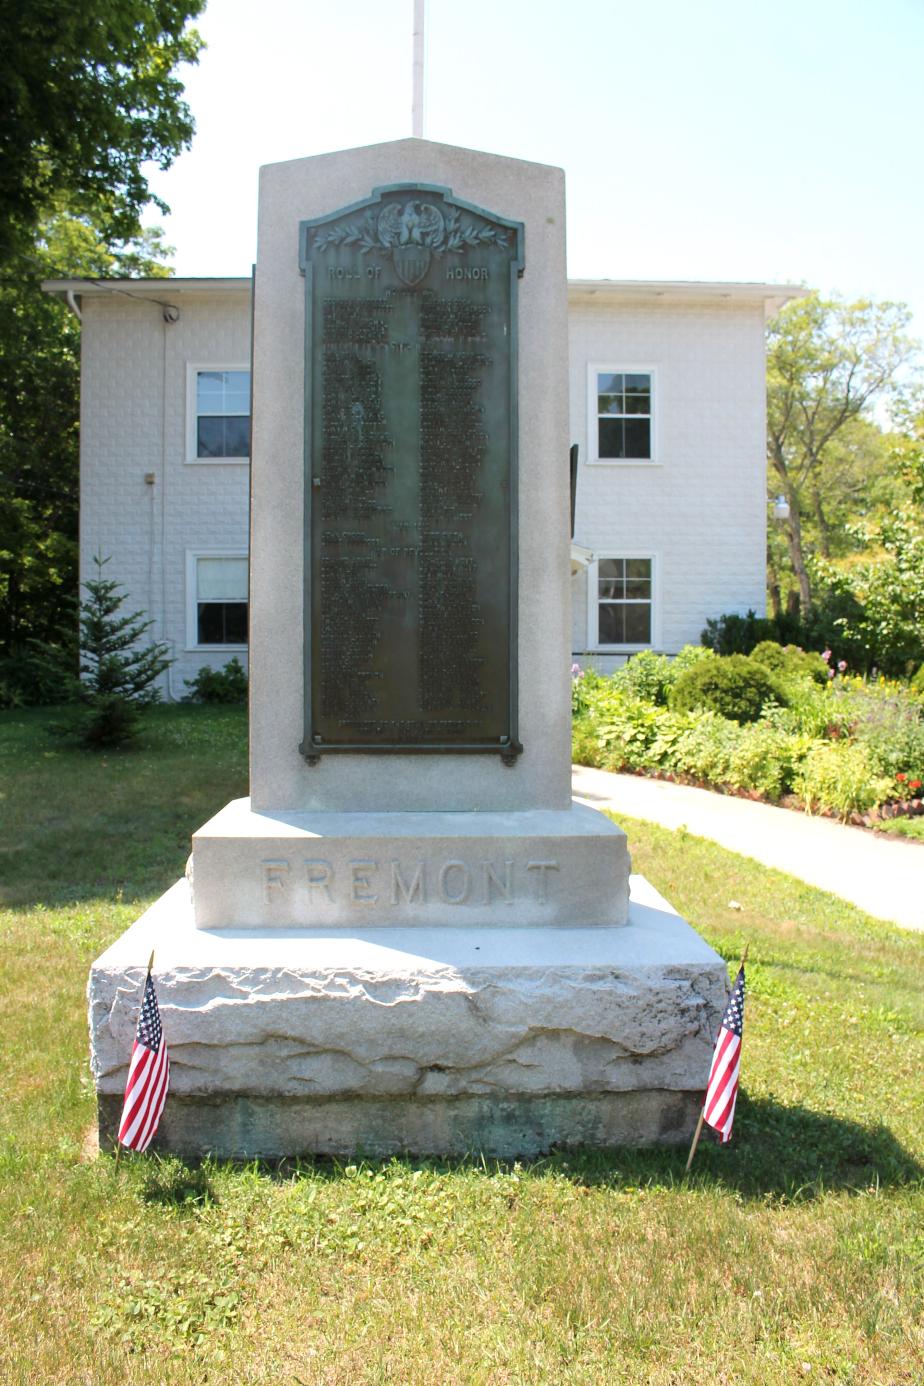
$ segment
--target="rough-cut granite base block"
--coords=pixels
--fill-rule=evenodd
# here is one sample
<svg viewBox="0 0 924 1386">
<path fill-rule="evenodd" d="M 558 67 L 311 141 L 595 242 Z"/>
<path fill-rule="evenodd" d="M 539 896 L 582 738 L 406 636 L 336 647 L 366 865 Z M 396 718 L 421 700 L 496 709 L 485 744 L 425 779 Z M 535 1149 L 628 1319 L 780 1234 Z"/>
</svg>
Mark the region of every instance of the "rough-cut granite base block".
<svg viewBox="0 0 924 1386">
<path fill-rule="evenodd" d="M 708 1072 L 712 1044 L 727 992 L 726 965 L 642 878 L 634 878 L 627 925 L 613 928 L 401 928 L 203 931 L 194 926 L 187 882 L 178 882 L 91 967 L 89 989 L 92 1058 L 104 1141 L 123 1090 L 147 957 L 155 949 L 155 978 L 171 1059 L 171 1093 L 157 1142 L 180 1153 L 236 1156 L 363 1151 L 458 1152 L 481 1147 L 503 1156 L 577 1141 L 601 1144 L 680 1139 L 687 1133 Z"/>
<path fill-rule="evenodd" d="M 191 875 L 195 921 L 199 928 L 264 927 L 465 926 L 624 925 L 628 908 L 629 858 L 625 833 L 601 812 L 578 802 L 563 810 L 425 813 L 253 812 L 247 799 L 231 801 L 193 835 Z"/>
</svg>

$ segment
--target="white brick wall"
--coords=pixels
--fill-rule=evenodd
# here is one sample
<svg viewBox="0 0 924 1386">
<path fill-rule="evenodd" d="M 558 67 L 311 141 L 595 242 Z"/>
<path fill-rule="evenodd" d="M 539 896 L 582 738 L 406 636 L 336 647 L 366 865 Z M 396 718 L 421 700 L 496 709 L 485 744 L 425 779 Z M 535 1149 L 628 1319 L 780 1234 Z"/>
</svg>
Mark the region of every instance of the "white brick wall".
<svg viewBox="0 0 924 1386">
<path fill-rule="evenodd" d="M 764 317 L 762 304 L 717 300 L 670 302 L 669 297 L 615 301 L 608 293 L 606 302 L 571 301 L 570 316 L 571 440 L 580 444 L 575 542 L 599 553 L 657 554 L 660 592 L 656 594 L 661 649 L 674 654 L 686 643 L 697 641 L 707 618 L 726 612 L 765 609 L 765 416 Z M 588 465 L 588 364 L 647 365 L 656 370 L 657 463 Z M 584 575 L 574 578 L 574 652 L 587 652 L 587 583 Z M 604 670 L 621 661 L 601 654 L 591 661 Z"/>
<path fill-rule="evenodd" d="M 575 541 L 595 552 L 656 554 L 658 647 L 672 653 L 697 639 L 706 619 L 728 611 L 765 610 L 764 320 L 762 304 L 721 300 L 620 299 L 571 301 L 570 313 L 570 438 L 580 445 Z M 190 549 L 248 549 L 248 467 L 237 463 L 186 464 L 187 365 L 248 365 L 250 352 L 250 305 L 246 292 L 190 292 L 164 282 L 163 298 L 180 307 L 179 321 L 166 324 L 159 303 L 118 294 L 84 296 L 81 460 L 81 579 L 92 576 L 95 552 L 112 557 L 106 573 L 127 586 L 131 605 L 155 620 L 150 637 L 167 640 L 177 661 L 162 682 L 165 696 L 182 697 L 183 683 L 205 664 L 221 667 L 232 653 L 186 649 L 186 553 Z M 588 363 L 654 366 L 658 464 L 588 465 Z M 587 656 L 587 574 L 572 578 L 574 658 L 605 670 L 622 659 L 611 655 Z"/>
<path fill-rule="evenodd" d="M 161 683 L 164 696 L 183 697 L 183 683 L 207 663 L 219 668 L 232 657 L 231 652 L 187 650 L 185 553 L 188 549 L 209 548 L 247 551 L 249 466 L 238 463 L 186 464 L 186 384 L 188 363 L 249 366 L 250 316 L 248 296 L 179 293 L 165 280 L 163 298 L 181 309 L 178 322 L 165 323 L 159 303 L 116 294 L 83 299 L 81 447 L 81 581 L 94 574 L 93 555 L 98 551 L 112 558 L 105 571 L 128 589 L 132 609 L 142 608 L 154 622 L 148 637 L 167 640 L 176 661 Z M 145 484 L 145 473 L 155 473 L 154 485 Z"/>
</svg>

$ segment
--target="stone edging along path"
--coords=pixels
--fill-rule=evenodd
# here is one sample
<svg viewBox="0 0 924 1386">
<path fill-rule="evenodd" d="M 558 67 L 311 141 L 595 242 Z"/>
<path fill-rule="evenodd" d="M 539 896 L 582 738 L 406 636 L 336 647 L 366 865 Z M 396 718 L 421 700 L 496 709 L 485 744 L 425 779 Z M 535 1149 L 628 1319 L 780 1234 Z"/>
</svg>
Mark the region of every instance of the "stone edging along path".
<svg viewBox="0 0 924 1386">
<path fill-rule="evenodd" d="M 913 930 L 924 930 L 924 853 L 921 844 L 882 835 L 824 818 L 672 782 L 573 766 L 573 793 L 591 805 L 677 829 L 682 827 L 738 853 L 785 872 L 852 903 L 873 916 Z"/>
</svg>

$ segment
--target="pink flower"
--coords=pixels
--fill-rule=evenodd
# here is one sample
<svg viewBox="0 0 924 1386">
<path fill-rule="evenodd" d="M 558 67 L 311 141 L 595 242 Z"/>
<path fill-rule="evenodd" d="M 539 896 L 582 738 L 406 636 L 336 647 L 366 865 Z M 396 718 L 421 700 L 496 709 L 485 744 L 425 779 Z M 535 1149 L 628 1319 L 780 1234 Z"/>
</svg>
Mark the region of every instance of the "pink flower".
<svg viewBox="0 0 924 1386">
<path fill-rule="evenodd" d="M 822 653 L 822 657 L 825 662 L 829 662 L 831 657 L 831 653 L 832 653 L 830 649 L 825 649 Z"/>
<path fill-rule="evenodd" d="M 844 674 L 848 666 L 845 660 L 839 661 L 837 666 L 839 671 Z"/>
</svg>

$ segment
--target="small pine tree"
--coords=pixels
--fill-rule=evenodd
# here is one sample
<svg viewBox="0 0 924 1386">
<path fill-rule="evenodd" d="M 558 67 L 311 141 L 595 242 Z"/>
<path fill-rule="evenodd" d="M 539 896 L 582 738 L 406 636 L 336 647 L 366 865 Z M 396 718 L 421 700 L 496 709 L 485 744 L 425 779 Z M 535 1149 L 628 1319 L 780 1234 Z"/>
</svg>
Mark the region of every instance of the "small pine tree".
<svg viewBox="0 0 924 1386">
<path fill-rule="evenodd" d="M 119 583 L 103 577 L 103 567 L 110 560 L 98 554 L 94 559 L 98 576 L 82 584 L 89 595 L 80 606 L 80 699 L 86 708 L 79 725 L 82 738 L 91 747 L 106 747 L 121 744 L 137 733 L 141 708 L 158 701 L 159 692 L 152 684 L 172 661 L 167 655 L 168 645 L 155 642 L 143 648 L 137 648 L 137 642 L 153 623 L 139 611 L 126 615 L 117 615 L 127 595 Z"/>
</svg>

